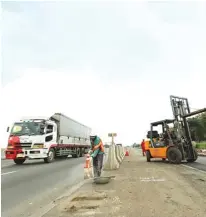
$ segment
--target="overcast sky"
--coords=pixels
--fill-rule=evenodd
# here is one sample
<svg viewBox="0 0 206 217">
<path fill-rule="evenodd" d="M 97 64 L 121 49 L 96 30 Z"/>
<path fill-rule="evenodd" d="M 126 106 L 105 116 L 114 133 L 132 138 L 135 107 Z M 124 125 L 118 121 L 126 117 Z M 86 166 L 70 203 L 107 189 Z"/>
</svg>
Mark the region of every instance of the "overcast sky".
<svg viewBox="0 0 206 217">
<path fill-rule="evenodd" d="M 145 136 L 151 121 L 173 117 L 169 99 L 170 94 L 187 97 L 192 108 L 206 107 L 205 90 L 206 66 L 206 2 L 145 3 L 132 1 L 118 2 L 72 1 L 66 2 L 2 2 L 3 19 L 2 48 L 3 75 L 2 79 L 3 107 L 3 117 L 1 127 L 1 146 L 6 146 L 5 132 L 7 125 L 17 118 L 27 115 L 49 115 L 55 112 L 60 112 L 90 127 L 106 141 L 108 132 L 117 132 L 118 136 L 115 141 L 130 145 L 134 142 L 140 142 Z"/>
</svg>

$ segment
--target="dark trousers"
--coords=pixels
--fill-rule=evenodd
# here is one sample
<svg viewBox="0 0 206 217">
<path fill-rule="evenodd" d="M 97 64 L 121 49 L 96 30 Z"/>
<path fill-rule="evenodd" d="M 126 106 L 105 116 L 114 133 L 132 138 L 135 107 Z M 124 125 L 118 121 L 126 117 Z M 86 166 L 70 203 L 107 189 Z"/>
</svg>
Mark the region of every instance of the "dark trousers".
<svg viewBox="0 0 206 217">
<path fill-rule="evenodd" d="M 103 162 L 104 154 L 97 154 L 97 156 L 93 158 L 93 163 L 94 177 L 100 177 L 101 175 L 101 171 L 103 166 Z"/>
</svg>

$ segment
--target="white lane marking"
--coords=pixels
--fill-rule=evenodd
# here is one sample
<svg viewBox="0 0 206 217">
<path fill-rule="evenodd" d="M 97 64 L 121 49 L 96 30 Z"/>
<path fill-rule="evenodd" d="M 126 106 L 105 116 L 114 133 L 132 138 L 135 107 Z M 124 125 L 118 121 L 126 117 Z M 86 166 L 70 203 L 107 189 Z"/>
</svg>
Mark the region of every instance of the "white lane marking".
<svg viewBox="0 0 206 217">
<path fill-rule="evenodd" d="M 202 173 L 206 173 L 206 171 L 196 168 L 192 167 L 187 165 L 181 164 L 181 166 L 191 169 L 196 170 L 194 171 L 198 171 Z"/>
<path fill-rule="evenodd" d="M 145 178 L 140 177 L 140 181 L 145 182 L 154 182 L 167 181 L 163 178 L 161 178 L 157 179 L 159 178 L 149 177 L 143 177 Z"/>
<path fill-rule="evenodd" d="M 11 172 L 1 173 L 1 175 L 6 175 L 11 174 L 16 172 L 18 171 L 9 171 Z"/>
</svg>

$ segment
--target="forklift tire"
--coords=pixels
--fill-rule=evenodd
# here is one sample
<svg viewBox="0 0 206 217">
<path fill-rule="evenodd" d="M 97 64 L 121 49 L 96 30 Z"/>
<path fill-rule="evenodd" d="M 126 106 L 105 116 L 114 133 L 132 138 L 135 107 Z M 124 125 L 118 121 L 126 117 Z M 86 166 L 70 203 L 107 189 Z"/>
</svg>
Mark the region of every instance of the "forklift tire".
<svg viewBox="0 0 206 217">
<path fill-rule="evenodd" d="M 187 162 L 190 163 L 195 162 L 197 160 L 198 156 L 198 154 L 196 150 L 194 148 L 194 152 L 195 158 L 193 159 L 187 159 Z"/>
<path fill-rule="evenodd" d="M 47 163 L 52 163 L 50 162 L 54 161 L 55 156 L 55 152 L 54 149 L 50 149 L 48 153 L 48 157 L 46 158 L 44 158 L 44 162 Z"/>
<path fill-rule="evenodd" d="M 27 159 L 24 158 L 22 159 L 14 159 L 14 162 L 18 165 L 22 165 L 25 161 Z"/>
<path fill-rule="evenodd" d="M 170 147 L 167 152 L 167 157 L 170 163 L 175 164 L 180 164 L 182 160 L 182 154 L 180 150 L 178 148 L 174 147 Z"/>
<path fill-rule="evenodd" d="M 150 151 L 146 151 L 146 156 L 147 162 L 150 162 L 151 160 L 151 156 Z"/>
</svg>

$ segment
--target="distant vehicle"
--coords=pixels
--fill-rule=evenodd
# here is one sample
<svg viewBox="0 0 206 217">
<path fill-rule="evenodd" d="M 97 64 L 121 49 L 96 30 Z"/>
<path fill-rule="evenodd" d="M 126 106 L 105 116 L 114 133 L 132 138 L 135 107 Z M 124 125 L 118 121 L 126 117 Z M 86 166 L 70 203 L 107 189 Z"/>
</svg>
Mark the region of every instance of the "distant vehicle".
<svg viewBox="0 0 206 217">
<path fill-rule="evenodd" d="M 131 146 L 134 148 L 140 148 L 142 146 L 139 144 L 135 143 Z"/>
<path fill-rule="evenodd" d="M 15 122 L 12 126 L 7 128 L 7 132 L 9 132 L 8 144 L 7 148 L 5 152 L 6 159 L 13 159 L 16 164 L 23 164 L 26 159 L 43 159 L 45 163 L 50 163 L 56 158 L 65 158 L 69 155 L 72 155 L 72 157 L 77 158 L 82 156 L 87 153 L 90 147 L 90 138 L 91 128 L 79 123 L 68 117 L 60 113 L 55 113 L 55 114 L 47 118 L 29 117 Z"/>
</svg>

